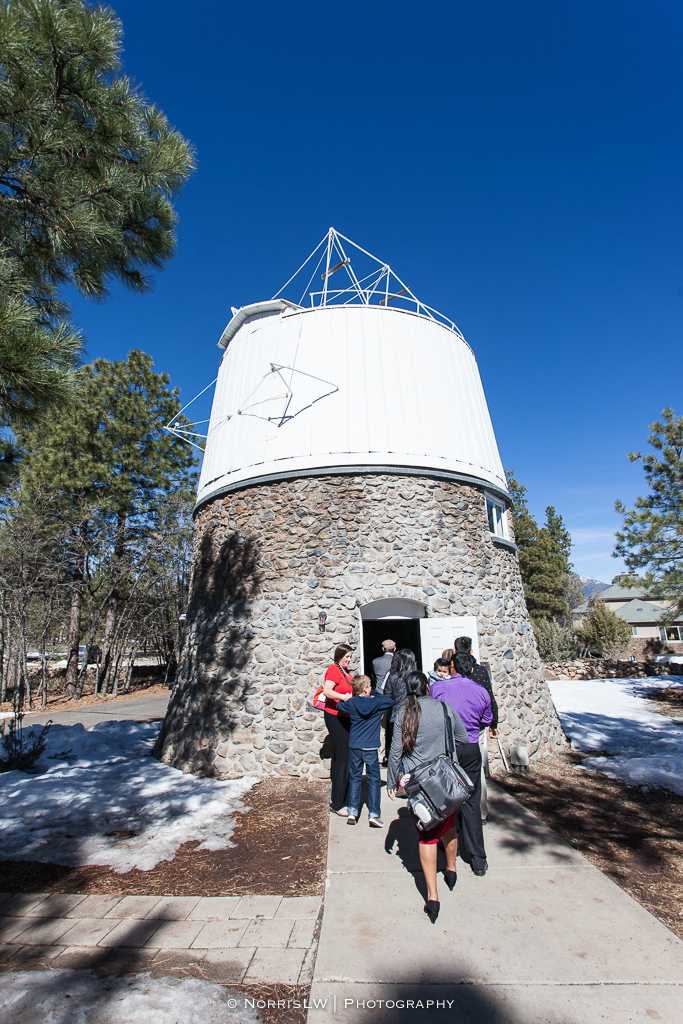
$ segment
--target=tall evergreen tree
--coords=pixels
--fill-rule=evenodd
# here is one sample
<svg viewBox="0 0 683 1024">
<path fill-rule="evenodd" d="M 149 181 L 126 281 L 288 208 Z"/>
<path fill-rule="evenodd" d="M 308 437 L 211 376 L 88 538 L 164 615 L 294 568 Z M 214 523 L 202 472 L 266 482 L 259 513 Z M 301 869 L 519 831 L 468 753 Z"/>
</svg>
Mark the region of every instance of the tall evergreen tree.
<svg viewBox="0 0 683 1024">
<path fill-rule="evenodd" d="M 505 471 L 508 489 L 512 500 L 512 513 L 515 535 L 515 540 L 520 551 L 529 544 L 538 533 L 538 525 L 529 512 L 526 499 L 527 489 L 517 481 L 512 470 L 506 469 Z"/>
<path fill-rule="evenodd" d="M 71 285 L 90 298 L 103 299 L 112 278 L 139 292 L 150 287 L 144 268 L 159 268 L 174 254 L 176 218 L 172 202 L 195 165 L 191 148 L 160 112 L 120 72 L 122 26 L 111 10 L 75 0 L 3 0 L 0 15 L 0 428 L 25 423 L 47 403 L 62 401 L 71 388 L 81 348 L 79 334 L 68 325 L 68 308 L 59 295 L 63 286 Z M 7 440 L 0 455 L 0 470 L 9 468 L 13 453 Z"/>
<path fill-rule="evenodd" d="M 114 540 L 99 681 L 106 684 L 110 670 L 121 585 L 124 577 L 127 550 L 139 529 L 149 522 L 169 494 L 191 500 L 194 494 L 196 457 L 191 448 L 163 429 L 180 408 L 178 391 L 168 392 L 169 375 L 154 373 L 152 359 L 142 352 L 132 350 L 126 363 L 97 360 L 93 364 L 101 421 L 99 440 L 106 470 L 107 492 L 106 504 L 114 522 Z"/>
<path fill-rule="evenodd" d="M 526 498 L 527 489 L 516 480 L 511 470 L 506 470 L 507 483 L 512 500 L 512 512 L 516 543 L 519 550 L 519 561 L 527 608 L 532 619 L 549 619 L 566 618 L 568 610 L 564 595 L 564 587 L 567 574 L 571 569 L 569 562 L 571 540 L 561 518 L 551 506 L 546 509 L 546 523 L 540 528 L 528 509 Z"/>
<path fill-rule="evenodd" d="M 562 560 L 564 573 L 568 574 L 572 572 L 572 566 L 570 560 L 572 543 L 570 534 L 565 527 L 562 518 L 551 505 L 545 509 L 546 518 L 545 527 L 550 535 Z"/>
<path fill-rule="evenodd" d="M 615 557 L 621 555 L 630 571 L 646 570 L 641 577 L 627 578 L 621 582 L 643 585 L 653 597 L 674 599 L 668 616 L 673 619 L 683 614 L 683 417 L 676 417 L 672 409 L 663 409 L 662 419 L 651 424 L 648 442 L 656 451 L 644 455 L 639 452 L 629 454 L 630 462 L 642 462 L 649 491 L 646 497 L 637 497 L 634 509 L 628 509 L 620 500 L 615 503 L 616 511 L 623 516 L 623 528 L 616 533 Z"/>
<path fill-rule="evenodd" d="M 105 619 L 98 685 L 106 685 L 111 669 L 121 595 L 130 569 L 132 549 L 143 532 L 154 528 L 155 517 L 161 515 L 167 496 L 190 501 L 194 492 L 196 459 L 191 449 L 162 428 L 181 409 L 177 390 L 170 391 L 168 375 L 155 373 L 151 357 L 134 349 L 126 361 L 110 363 L 102 358 L 78 371 L 79 387 L 64 416 L 43 415 L 21 438 L 28 450 L 24 471 L 24 495 L 55 493 L 61 515 L 69 520 L 71 532 L 71 601 L 67 685 L 71 693 L 78 693 L 78 649 L 81 637 L 81 613 L 84 591 L 89 575 L 89 561 L 97 561 Z M 108 553 L 103 567 L 102 551 Z"/>
</svg>

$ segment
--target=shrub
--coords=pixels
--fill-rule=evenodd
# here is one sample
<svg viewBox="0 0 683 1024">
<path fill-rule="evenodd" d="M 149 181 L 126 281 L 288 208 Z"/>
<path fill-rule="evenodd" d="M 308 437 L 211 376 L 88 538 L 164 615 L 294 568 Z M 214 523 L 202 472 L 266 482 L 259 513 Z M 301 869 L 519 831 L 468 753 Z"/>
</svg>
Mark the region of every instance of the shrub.
<svg viewBox="0 0 683 1024">
<path fill-rule="evenodd" d="M 589 605 L 589 610 L 581 626 L 575 631 L 579 642 L 592 653 L 596 653 L 601 657 L 611 660 L 617 660 L 628 648 L 632 634 L 632 629 L 628 622 L 611 611 L 602 600 L 593 600 Z"/>
<path fill-rule="evenodd" d="M 52 722 L 47 723 L 39 732 L 33 729 L 28 736 L 24 736 L 19 715 L 15 715 L 13 719 L 8 720 L 7 724 L 3 726 L 0 738 L 0 773 L 14 770 L 27 771 L 31 769 L 45 751 L 48 733 Z"/>
<path fill-rule="evenodd" d="M 571 627 L 561 625 L 554 620 L 540 619 L 532 622 L 537 645 L 541 659 L 545 662 L 562 662 L 571 660 L 577 656 L 577 648 L 575 636 Z"/>
</svg>

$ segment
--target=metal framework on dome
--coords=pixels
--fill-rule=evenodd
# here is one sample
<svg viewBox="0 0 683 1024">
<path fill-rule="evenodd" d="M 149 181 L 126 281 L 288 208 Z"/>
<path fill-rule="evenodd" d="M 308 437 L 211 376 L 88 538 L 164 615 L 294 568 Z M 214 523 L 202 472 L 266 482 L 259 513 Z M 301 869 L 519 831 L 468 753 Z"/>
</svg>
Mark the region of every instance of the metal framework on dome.
<svg viewBox="0 0 683 1024">
<path fill-rule="evenodd" d="M 453 331 L 464 341 L 462 333 L 453 321 L 420 301 L 388 264 L 380 260 L 330 226 L 330 230 L 295 273 L 272 298 L 277 300 L 288 288 L 293 295 L 308 274 L 307 282 L 296 303 L 300 306 L 304 306 L 307 295 L 312 309 L 333 305 L 363 305 L 392 306 L 428 317 Z M 355 268 L 348 253 L 354 249 Z M 342 275 L 331 282 L 333 275 Z"/>
<path fill-rule="evenodd" d="M 389 266 L 331 227 L 326 235 L 295 273 L 273 297 L 271 301 L 283 297 L 283 292 L 290 287 L 293 294 L 313 268 L 298 301 L 291 299 L 301 308 L 308 294 L 311 309 L 335 305 L 372 305 L 398 308 L 424 316 L 448 328 L 467 344 L 462 333 L 454 322 L 436 310 L 421 302 Z M 163 428 L 203 453 L 207 435 L 197 431 L 196 427 L 209 423 L 209 419 L 186 423 L 180 420 L 186 409 L 216 384 L 216 378 L 176 414 Z M 277 374 L 285 386 L 285 393 L 277 397 L 285 402 L 284 408 L 275 416 L 258 416 L 282 426 L 304 409 L 291 414 L 290 407 L 292 398 L 291 381 L 287 383 L 282 376 L 283 369 L 298 372 L 292 367 L 276 366 L 272 364 L 270 373 L 265 375 L 259 386 L 272 374 Z M 331 389 L 312 399 L 304 408 L 337 390 L 337 385 L 326 381 L 320 381 Z M 238 410 L 240 415 L 259 415 L 252 406 L 259 403 Z M 344 276 L 333 281 L 334 285 L 341 283 L 345 287 L 330 287 L 330 278 L 339 273 Z M 355 249 L 356 271 L 347 252 Z M 313 287 L 319 273 L 321 285 L 317 290 Z M 233 315 L 240 312 L 233 308 Z"/>
</svg>

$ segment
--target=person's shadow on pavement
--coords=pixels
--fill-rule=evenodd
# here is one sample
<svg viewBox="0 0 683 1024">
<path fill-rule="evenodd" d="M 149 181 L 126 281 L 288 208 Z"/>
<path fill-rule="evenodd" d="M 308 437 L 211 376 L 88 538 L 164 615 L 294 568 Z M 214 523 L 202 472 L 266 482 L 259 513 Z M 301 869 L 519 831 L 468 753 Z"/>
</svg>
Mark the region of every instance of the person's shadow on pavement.
<svg viewBox="0 0 683 1024">
<path fill-rule="evenodd" d="M 413 875 L 415 885 L 423 900 L 427 900 L 427 889 L 423 871 L 420 863 L 418 834 L 413 821 L 413 816 L 408 807 L 404 806 L 398 808 L 398 817 L 392 820 L 387 833 L 385 843 L 385 851 L 391 855 L 396 847 L 396 852 L 406 870 Z M 437 871 L 441 872 L 445 870 L 446 864 L 445 852 L 439 842 L 437 860 Z"/>
</svg>

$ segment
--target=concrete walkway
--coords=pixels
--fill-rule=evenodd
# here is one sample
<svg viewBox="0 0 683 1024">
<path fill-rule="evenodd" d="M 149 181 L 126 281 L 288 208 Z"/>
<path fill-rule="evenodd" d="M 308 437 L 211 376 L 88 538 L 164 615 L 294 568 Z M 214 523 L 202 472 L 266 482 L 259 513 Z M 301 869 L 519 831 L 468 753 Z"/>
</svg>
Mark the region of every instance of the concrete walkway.
<svg viewBox="0 0 683 1024">
<path fill-rule="evenodd" d="M 316 946 L 315 933 L 322 900 L 316 897 L 249 896 L 241 897 L 185 897 L 27 894 L 19 895 L 0 894 L 0 971 L 41 968 L 78 970 L 95 968 L 108 972 L 150 971 L 154 975 L 176 971 L 225 984 L 310 984 Z"/>
<path fill-rule="evenodd" d="M 96 704 L 79 706 L 75 704 L 73 709 L 52 713 L 27 713 L 23 719 L 23 726 L 43 725 L 50 721 L 56 724 L 67 725 L 82 724 L 87 728 L 99 722 L 108 720 L 117 721 L 127 720 L 148 721 L 164 718 L 170 696 L 170 690 L 168 694 L 152 697 L 141 697 L 128 700 L 108 701 Z"/>
<path fill-rule="evenodd" d="M 478 879 L 459 859 L 457 888 L 451 894 L 440 879 L 441 914 L 433 926 L 423 912 L 424 879 L 420 870 L 416 834 L 405 801 L 390 802 L 383 791 L 384 832 L 368 828 L 366 808 L 355 828 L 333 815 L 330 821 L 327 891 L 307 1024 L 456 1021 L 468 1024 L 579 1024 L 664 1021 L 673 1024 L 683 1022 L 683 942 L 518 802 L 491 783 L 489 824 L 484 829 L 490 868 L 486 876 Z"/>
</svg>

